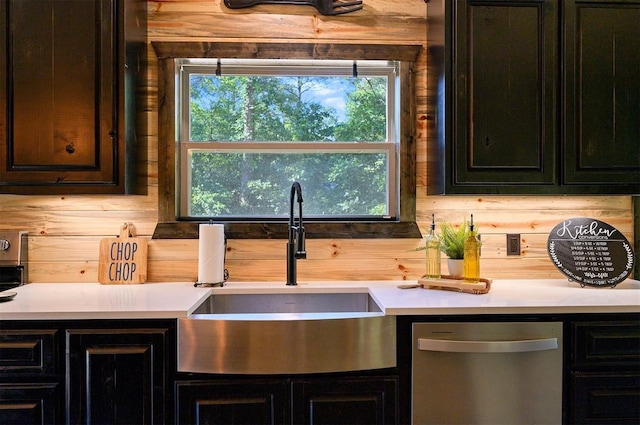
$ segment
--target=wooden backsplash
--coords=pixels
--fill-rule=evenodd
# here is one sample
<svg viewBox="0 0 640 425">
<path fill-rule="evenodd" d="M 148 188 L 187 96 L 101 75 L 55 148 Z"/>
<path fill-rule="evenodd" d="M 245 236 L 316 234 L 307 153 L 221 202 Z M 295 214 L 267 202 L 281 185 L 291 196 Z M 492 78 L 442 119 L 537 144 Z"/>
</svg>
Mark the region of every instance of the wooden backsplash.
<svg viewBox="0 0 640 425">
<path fill-rule="evenodd" d="M 427 140 L 430 131 L 427 104 L 427 57 L 423 49 L 417 76 L 417 121 L 418 133 L 417 218 L 424 235 L 428 230 L 431 214 L 435 213 L 438 221 L 460 222 L 472 212 L 482 237 L 481 275 L 495 278 L 562 278 L 548 257 L 546 250 L 547 233 L 561 220 L 577 216 L 587 216 L 603 220 L 621 230 L 629 240 L 633 240 L 633 205 L 631 196 L 426 196 Z M 146 162 L 140 162 L 138 169 L 148 180 L 147 194 L 128 196 L 0 196 L 0 228 L 28 230 L 29 235 L 30 280 L 34 282 L 96 282 L 100 239 L 117 235 L 119 227 L 123 222 L 133 222 L 138 236 L 151 237 L 157 220 L 157 172 L 159 159 L 157 155 L 157 62 L 150 48 L 147 92 L 143 103 L 147 108 L 139 115 L 147 134 L 141 141 Z M 364 0 L 363 11 L 336 17 L 318 15 L 313 7 L 294 5 L 264 5 L 238 10 L 228 10 L 221 0 L 148 1 L 149 41 L 314 41 L 350 43 L 427 44 L 425 0 Z M 424 252 L 414 250 L 424 242 L 416 239 L 362 240 L 311 240 L 307 241 L 308 259 L 298 263 L 299 280 L 384 279 L 416 279 L 425 273 Z M 227 261 L 231 281 L 248 280 L 272 281 L 285 279 L 285 240 L 230 240 Z M 148 252 L 148 281 L 194 281 L 197 276 L 198 240 L 150 240 Z M 521 233 L 521 256 L 506 257 L 506 233 Z"/>
</svg>

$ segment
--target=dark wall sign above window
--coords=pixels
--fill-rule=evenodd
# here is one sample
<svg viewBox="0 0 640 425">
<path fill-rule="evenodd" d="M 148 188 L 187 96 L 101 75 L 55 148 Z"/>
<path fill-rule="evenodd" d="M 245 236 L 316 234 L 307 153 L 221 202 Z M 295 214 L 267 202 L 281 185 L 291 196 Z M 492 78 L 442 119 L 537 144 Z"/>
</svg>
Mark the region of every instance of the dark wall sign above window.
<svg viewBox="0 0 640 425">
<path fill-rule="evenodd" d="M 581 217 L 565 220 L 554 227 L 548 237 L 548 253 L 555 266 L 572 281 L 578 282 L 581 286 L 612 287 L 626 279 L 633 270 L 635 257 L 632 246 L 621 232 L 608 224 L 595 219 Z"/>
</svg>

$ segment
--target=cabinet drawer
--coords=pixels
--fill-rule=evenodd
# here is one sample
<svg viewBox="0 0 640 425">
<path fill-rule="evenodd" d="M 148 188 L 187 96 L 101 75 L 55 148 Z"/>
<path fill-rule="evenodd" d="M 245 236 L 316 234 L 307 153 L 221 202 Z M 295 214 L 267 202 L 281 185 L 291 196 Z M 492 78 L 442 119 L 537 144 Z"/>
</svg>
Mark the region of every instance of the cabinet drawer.
<svg viewBox="0 0 640 425">
<path fill-rule="evenodd" d="M 571 375 L 572 408 L 570 410 L 570 423 L 581 424 L 614 424 L 618 425 L 625 424 L 639 424 L 640 417 L 640 374 L 610 373 L 582 373 L 578 372 Z"/>
<path fill-rule="evenodd" d="M 60 389 L 57 383 L 16 383 L 12 384 L 0 384 L 0 423 L 5 424 L 54 424 L 61 423 L 59 416 L 59 400 Z"/>
<path fill-rule="evenodd" d="M 625 365 L 634 368 L 640 368 L 640 321 L 618 321 L 614 322 L 577 322 L 572 324 L 573 350 L 572 354 L 574 367 L 578 368 L 586 366 Z"/>
<path fill-rule="evenodd" d="M 286 379 L 267 380 L 250 378 L 233 380 L 213 381 L 177 381 L 175 385 L 176 391 L 176 424 L 212 424 L 216 423 L 279 424 L 288 423 L 289 384 Z"/>
<path fill-rule="evenodd" d="M 58 331 L 53 328 L 48 330 L 0 330 L 0 376 L 5 376 L 14 374 L 18 374 L 22 375 L 26 374 L 41 375 L 53 374 L 57 373 L 56 360 L 57 335 Z"/>
<path fill-rule="evenodd" d="M 0 383 L 0 423 L 5 424 L 54 424 L 61 423 L 59 397 L 61 390 L 57 383 Z"/>
</svg>

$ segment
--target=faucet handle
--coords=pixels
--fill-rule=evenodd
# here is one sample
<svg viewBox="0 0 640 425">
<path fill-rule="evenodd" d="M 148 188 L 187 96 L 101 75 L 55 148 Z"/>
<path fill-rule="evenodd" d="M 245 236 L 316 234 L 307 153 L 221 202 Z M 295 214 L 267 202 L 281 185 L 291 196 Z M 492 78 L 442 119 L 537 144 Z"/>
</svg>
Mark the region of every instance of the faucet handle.
<svg viewBox="0 0 640 425">
<path fill-rule="evenodd" d="M 296 247 L 295 258 L 300 259 L 306 259 L 305 239 L 305 231 L 304 227 L 297 227 L 296 232 Z"/>
</svg>

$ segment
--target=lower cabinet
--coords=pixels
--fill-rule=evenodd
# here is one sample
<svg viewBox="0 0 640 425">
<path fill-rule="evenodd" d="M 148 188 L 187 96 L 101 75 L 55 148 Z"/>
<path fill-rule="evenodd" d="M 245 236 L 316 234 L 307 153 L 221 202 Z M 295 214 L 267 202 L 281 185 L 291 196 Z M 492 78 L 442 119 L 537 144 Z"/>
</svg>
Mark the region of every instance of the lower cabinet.
<svg viewBox="0 0 640 425">
<path fill-rule="evenodd" d="M 0 331 L 0 424 L 97 424 L 101 423 L 120 424 L 157 424 L 173 422 L 173 392 L 170 375 L 175 368 L 175 321 L 118 321 L 100 320 L 96 321 L 56 321 L 42 322 L 20 321 L 2 321 Z"/>
<path fill-rule="evenodd" d="M 152 424 L 165 422 L 165 406 L 163 402 L 168 385 L 166 366 L 165 342 L 166 336 L 166 329 L 68 329 L 66 333 L 66 378 L 67 384 L 65 409 L 68 423 Z"/>
<path fill-rule="evenodd" d="M 573 424 L 640 424 L 640 320 L 631 320 L 591 321 L 587 320 L 571 322 L 571 362 L 569 366 L 569 422 Z"/>
<path fill-rule="evenodd" d="M 398 388 L 398 379 L 394 376 L 374 377 L 338 376 L 325 375 L 317 377 L 266 379 L 202 380 L 185 380 L 176 382 L 176 390 L 177 424 L 211 424 L 215 423 L 228 424 L 315 424 L 352 425 L 397 424 Z"/>
<path fill-rule="evenodd" d="M 415 317 L 398 320 L 398 368 L 391 370 L 311 375 L 246 376 L 196 375 L 176 372 L 176 322 L 170 320 L 2 321 L 0 328 L 0 424 L 120 423 L 125 424 L 333 424 L 402 424 L 410 422 L 410 324 Z M 553 316 L 565 323 L 564 422 L 572 424 L 640 424 L 640 314 L 625 314 L 594 314 Z M 522 320 L 522 315 L 500 316 L 503 321 Z M 458 320 L 487 320 L 484 316 L 464 316 Z M 539 320 L 537 315 L 526 320 Z"/>
<path fill-rule="evenodd" d="M 489 314 L 438 316 L 398 316 L 398 364 L 403 383 L 400 392 L 400 423 L 410 423 L 411 419 L 402 414 L 412 411 L 411 396 L 415 389 L 411 388 L 411 370 L 406 368 L 412 364 L 412 323 L 417 322 L 469 322 L 478 323 L 491 321 L 512 322 L 563 321 L 563 411 L 562 424 L 573 425 L 610 425 L 640 424 L 640 313 L 574 313 L 576 314 L 493 315 Z M 450 407 L 456 410 L 459 400 L 451 399 Z M 524 369 L 520 377 L 525 379 L 527 373 Z M 537 403 L 532 397 L 530 403 Z M 607 291 L 618 289 L 601 289 Z M 577 289 L 576 296 L 580 296 Z"/>
</svg>

